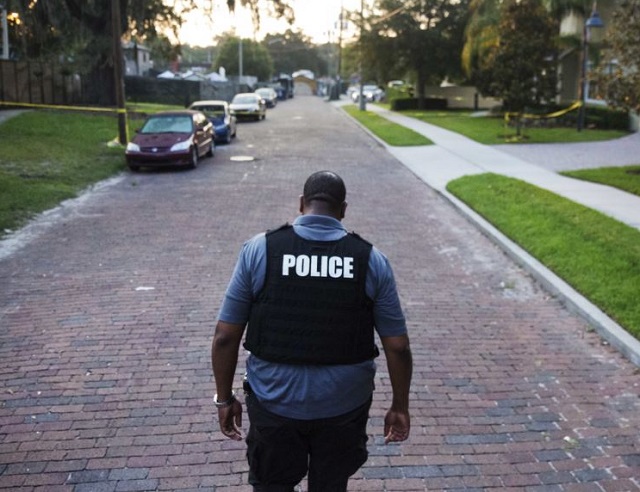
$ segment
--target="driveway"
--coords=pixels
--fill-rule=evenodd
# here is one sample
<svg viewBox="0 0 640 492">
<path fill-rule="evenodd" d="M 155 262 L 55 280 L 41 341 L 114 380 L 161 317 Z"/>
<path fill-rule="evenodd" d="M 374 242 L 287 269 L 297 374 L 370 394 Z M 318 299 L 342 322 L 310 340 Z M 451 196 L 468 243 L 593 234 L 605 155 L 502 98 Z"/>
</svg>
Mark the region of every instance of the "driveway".
<svg viewBox="0 0 640 492">
<path fill-rule="evenodd" d="M 494 146 L 499 150 L 549 170 L 558 172 L 590 168 L 621 166 L 640 165 L 640 131 L 621 138 L 609 141 L 581 143 L 542 144 L 510 144 Z"/>
</svg>

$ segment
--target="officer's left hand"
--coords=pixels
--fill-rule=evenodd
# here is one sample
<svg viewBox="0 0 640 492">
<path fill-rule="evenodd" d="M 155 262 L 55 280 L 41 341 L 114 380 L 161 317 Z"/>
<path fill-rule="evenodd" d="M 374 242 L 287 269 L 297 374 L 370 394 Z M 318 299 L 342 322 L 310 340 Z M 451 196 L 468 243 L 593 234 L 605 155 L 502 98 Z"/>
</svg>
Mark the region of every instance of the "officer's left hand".
<svg viewBox="0 0 640 492">
<path fill-rule="evenodd" d="M 241 428 L 242 424 L 242 406 L 240 402 L 236 400 L 229 406 L 218 409 L 218 415 L 221 432 L 227 437 L 233 440 L 239 441 L 243 439 L 243 436 Z"/>
</svg>

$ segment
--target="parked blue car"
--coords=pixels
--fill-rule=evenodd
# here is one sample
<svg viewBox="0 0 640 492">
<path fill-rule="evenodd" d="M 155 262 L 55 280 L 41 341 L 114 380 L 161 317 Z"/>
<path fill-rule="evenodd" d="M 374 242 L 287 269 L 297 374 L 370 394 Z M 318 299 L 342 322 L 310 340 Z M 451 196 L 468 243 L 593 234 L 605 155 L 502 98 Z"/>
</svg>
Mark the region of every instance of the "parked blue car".
<svg viewBox="0 0 640 492">
<path fill-rule="evenodd" d="M 204 113 L 214 126 L 215 138 L 216 143 L 231 143 L 232 139 L 236 137 L 237 121 L 236 116 L 232 115 L 228 103 L 222 100 L 204 100 L 202 101 L 197 101 L 191 104 L 190 109 L 198 110 Z"/>
</svg>

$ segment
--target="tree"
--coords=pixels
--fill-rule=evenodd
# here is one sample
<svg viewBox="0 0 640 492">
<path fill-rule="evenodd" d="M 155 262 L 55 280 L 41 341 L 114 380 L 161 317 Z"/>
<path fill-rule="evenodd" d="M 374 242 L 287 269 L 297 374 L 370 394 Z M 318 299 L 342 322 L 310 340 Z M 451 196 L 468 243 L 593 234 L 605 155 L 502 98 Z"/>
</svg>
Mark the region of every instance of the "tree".
<svg viewBox="0 0 640 492">
<path fill-rule="evenodd" d="M 605 53 L 597 73 L 598 83 L 607 101 L 615 107 L 640 113 L 640 0 L 623 0 L 613 13 L 610 27 L 607 34 L 606 41 L 608 48 Z"/>
<path fill-rule="evenodd" d="M 123 37 L 143 42 L 161 49 L 164 56 L 176 56 L 180 49 L 169 47 L 165 33 L 171 30 L 175 33 L 182 22 L 183 14 L 194 9 L 212 11 L 214 0 L 182 0 L 171 3 L 162 0 L 4 0 L 8 9 L 19 14 L 21 20 L 18 58 L 46 58 L 58 60 L 62 58 L 73 61 L 75 71 L 85 76 L 84 93 L 88 103 L 114 105 L 113 46 L 111 15 L 111 1 L 119 1 L 121 16 L 120 23 Z M 252 8 L 255 18 L 259 19 L 259 7 L 267 5 L 277 15 L 289 16 L 293 13 L 286 0 L 237 0 L 242 4 Z M 236 2 L 232 0 L 227 0 L 228 7 L 233 8 Z"/>
<path fill-rule="evenodd" d="M 462 66 L 467 76 L 474 84 L 483 85 L 483 81 L 488 75 L 494 51 L 499 45 L 499 28 L 501 9 L 501 0 L 471 0 L 470 7 L 470 16 L 465 31 L 465 41 L 462 53 Z"/>
<path fill-rule="evenodd" d="M 318 47 L 313 44 L 308 37 L 299 32 L 295 32 L 289 29 L 285 33 L 281 34 L 267 35 L 261 43 L 268 51 L 273 61 L 274 68 L 276 73 L 285 73 L 290 74 L 296 70 L 305 69 L 311 70 L 316 74 L 327 74 L 327 65 L 326 61 L 322 59 Z"/>
<path fill-rule="evenodd" d="M 410 72 L 414 74 L 419 105 L 424 106 L 425 88 L 428 83 L 439 83 L 446 77 L 458 78 L 461 72 L 460 65 L 460 53 L 462 49 L 464 27 L 466 23 L 469 0 L 452 1 L 448 0 L 380 0 L 376 5 L 375 11 L 378 15 L 372 15 L 363 30 L 361 50 L 363 64 L 380 74 L 387 72 Z"/>
<path fill-rule="evenodd" d="M 273 62 L 269 53 L 264 46 L 255 41 L 247 39 L 242 39 L 242 43 L 243 75 L 250 75 L 255 76 L 260 80 L 270 80 L 273 70 Z M 224 67 L 228 75 L 239 74 L 239 48 L 240 39 L 236 37 L 230 37 L 220 46 L 218 55 L 215 62 L 214 67 L 218 71 L 220 67 Z"/>
<path fill-rule="evenodd" d="M 20 57 L 30 59 L 65 59 L 73 63 L 73 70 L 84 75 L 84 95 L 88 102 L 106 105 L 114 105 L 113 48 L 111 1 L 95 0 L 51 0 L 35 2 L 26 0 L 16 0 L 11 4 L 22 20 L 22 33 L 24 40 L 21 46 Z M 120 2 L 120 30 L 129 36 L 133 33 L 141 40 L 155 40 L 162 37 L 161 30 L 178 26 L 181 20 L 175 10 L 164 4 L 163 0 L 114 0 Z"/>
<path fill-rule="evenodd" d="M 522 0 L 518 2 L 511 2 L 503 6 L 499 28 L 499 44 L 493 51 L 488 64 L 489 75 L 480 89 L 483 94 L 501 98 L 507 111 L 521 113 L 529 106 L 538 106 L 551 100 L 557 95 L 557 44 L 558 28 L 557 23 L 546 10 L 540 0 Z"/>
</svg>

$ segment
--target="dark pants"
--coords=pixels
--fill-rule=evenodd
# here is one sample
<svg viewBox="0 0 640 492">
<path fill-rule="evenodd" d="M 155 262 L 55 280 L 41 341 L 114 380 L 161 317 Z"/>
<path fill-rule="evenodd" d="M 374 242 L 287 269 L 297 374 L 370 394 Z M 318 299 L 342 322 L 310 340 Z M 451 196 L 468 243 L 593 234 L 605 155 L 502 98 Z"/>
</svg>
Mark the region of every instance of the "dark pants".
<svg viewBox="0 0 640 492">
<path fill-rule="evenodd" d="M 285 418 L 267 411 L 258 401 L 252 393 L 245 398 L 250 424 L 247 440 L 247 456 L 250 468 L 249 481 L 253 486 L 255 492 L 292 492 L 295 486 L 308 474 L 309 492 L 346 492 L 348 480 L 367 460 L 367 440 L 366 427 L 371 401 L 349 413 L 332 418 L 312 420 L 298 420 Z"/>
</svg>

